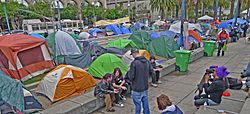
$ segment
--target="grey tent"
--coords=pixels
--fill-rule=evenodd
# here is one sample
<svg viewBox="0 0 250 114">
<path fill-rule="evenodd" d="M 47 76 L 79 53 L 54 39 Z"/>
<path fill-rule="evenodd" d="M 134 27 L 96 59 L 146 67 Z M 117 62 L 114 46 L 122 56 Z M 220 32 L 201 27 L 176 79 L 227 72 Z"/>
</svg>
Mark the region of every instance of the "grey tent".
<svg viewBox="0 0 250 114">
<path fill-rule="evenodd" d="M 64 58 L 61 58 L 64 60 L 61 60 L 59 64 L 64 64 L 76 66 L 82 68 L 87 68 L 92 62 L 91 56 L 90 53 L 84 53 L 80 54 L 72 55 L 64 56 Z"/>
</svg>

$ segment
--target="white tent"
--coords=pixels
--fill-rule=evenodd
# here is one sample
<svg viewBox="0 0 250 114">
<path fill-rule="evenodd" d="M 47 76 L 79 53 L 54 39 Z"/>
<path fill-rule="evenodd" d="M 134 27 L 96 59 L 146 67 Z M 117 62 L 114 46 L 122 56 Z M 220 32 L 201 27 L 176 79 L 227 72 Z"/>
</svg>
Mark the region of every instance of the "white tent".
<svg viewBox="0 0 250 114">
<path fill-rule="evenodd" d="M 214 18 L 207 15 L 205 15 L 199 18 L 197 19 L 200 20 L 213 20 Z"/>
<path fill-rule="evenodd" d="M 81 32 L 79 35 L 80 38 L 83 39 L 88 39 L 90 35 L 89 33 L 85 32 Z"/>
<path fill-rule="evenodd" d="M 172 31 L 176 33 L 181 33 L 181 22 L 180 21 L 176 23 L 171 25 L 169 29 L 169 31 Z M 202 31 L 200 24 L 196 24 L 188 23 L 188 30 L 192 30 L 196 29 L 200 31 Z"/>
<path fill-rule="evenodd" d="M 247 14 L 247 9 L 243 11 L 242 10 L 241 14 Z"/>
</svg>

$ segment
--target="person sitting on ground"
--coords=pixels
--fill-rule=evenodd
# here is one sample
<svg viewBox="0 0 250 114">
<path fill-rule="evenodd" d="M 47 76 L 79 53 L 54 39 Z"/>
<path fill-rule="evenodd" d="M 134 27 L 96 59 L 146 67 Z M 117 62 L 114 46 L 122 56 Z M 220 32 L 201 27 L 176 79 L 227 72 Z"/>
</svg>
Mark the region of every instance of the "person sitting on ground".
<svg viewBox="0 0 250 114">
<path fill-rule="evenodd" d="M 96 96 L 98 98 L 104 98 L 104 100 L 106 107 L 106 111 L 109 112 L 115 112 L 115 109 L 112 108 L 112 101 L 111 97 L 112 95 L 110 94 L 118 93 L 118 90 L 112 88 L 111 83 L 112 78 L 112 74 L 108 73 L 103 77 L 103 78 L 96 86 L 94 90 L 94 96 Z"/>
<path fill-rule="evenodd" d="M 226 89 L 225 81 L 222 79 L 225 78 L 229 73 L 226 67 L 222 66 L 221 66 L 217 68 L 214 74 L 213 74 L 211 78 L 209 75 L 205 75 L 205 84 L 204 82 L 203 87 L 205 90 L 205 94 L 197 96 L 194 97 L 195 101 L 194 103 L 197 108 L 197 109 L 202 105 L 206 104 L 210 106 L 212 106 L 217 105 L 221 103 L 221 98 L 223 94 L 223 93 Z"/>
<path fill-rule="evenodd" d="M 114 105 L 121 107 L 125 106 L 120 102 L 120 99 L 125 100 L 126 100 L 126 97 L 125 97 L 127 90 L 128 86 L 122 75 L 122 73 L 120 69 L 121 68 L 115 68 L 113 74 L 112 82 L 112 86 L 116 89 L 120 90 L 121 91 L 115 94 L 115 98 Z"/>
<path fill-rule="evenodd" d="M 157 87 L 157 84 L 161 84 L 162 83 L 159 79 L 161 69 L 162 71 L 162 66 L 161 65 L 157 65 L 156 63 L 156 59 L 155 56 L 151 56 L 150 59 L 150 61 L 155 72 L 155 75 L 152 76 L 152 81 L 151 85 L 154 87 Z"/>
<path fill-rule="evenodd" d="M 183 114 L 183 113 L 177 105 L 172 104 L 172 103 L 169 98 L 169 97 L 163 94 L 162 94 L 158 97 L 157 98 L 157 102 L 159 110 L 162 110 L 162 113 L 160 114 Z"/>
</svg>

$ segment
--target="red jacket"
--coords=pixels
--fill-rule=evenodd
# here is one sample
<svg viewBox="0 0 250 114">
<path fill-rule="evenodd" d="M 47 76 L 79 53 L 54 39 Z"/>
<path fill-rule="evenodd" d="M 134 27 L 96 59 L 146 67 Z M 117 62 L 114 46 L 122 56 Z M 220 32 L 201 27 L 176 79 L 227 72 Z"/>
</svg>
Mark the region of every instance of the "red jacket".
<svg viewBox="0 0 250 114">
<path fill-rule="evenodd" d="M 229 39 L 229 35 L 226 33 L 221 32 L 218 36 L 218 41 L 221 41 L 221 37 L 225 38 L 227 41 Z"/>
</svg>

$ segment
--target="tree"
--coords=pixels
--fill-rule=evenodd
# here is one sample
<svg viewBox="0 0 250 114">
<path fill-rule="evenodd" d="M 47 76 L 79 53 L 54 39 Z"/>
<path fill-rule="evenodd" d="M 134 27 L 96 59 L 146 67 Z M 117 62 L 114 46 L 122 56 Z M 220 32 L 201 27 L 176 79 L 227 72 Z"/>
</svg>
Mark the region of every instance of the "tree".
<svg viewBox="0 0 250 114">
<path fill-rule="evenodd" d="M 221 18 L 222 14 L 222 8 L 226 9 L 229 8 L 230 4 L 230 1 L 226 0 L 220 0 L 218 1 L 219 7 L 219 20 L 223 19 Z"/>
<path fill-rule="evenodd" d="M 173 8 L 175 5 L 175 1 L 173 0 L 150 0 L 150 5 L 152 10 L 155 11 L 159 11 L 159 12 L 161 16 L 161 17 L 165 17 L 166 12 L 167 14 L 168 9 Z"/>
<path fill-rule="evenodd" d="M 229 18 L 233 18 L 234 14 L 234 6 L 235 0 L 231 0 L 230 7 L 230 13 Z"/>
<path fill-rule="evenodd" d="M 66 7 L 67 8 L 62 9 L 61 14 L 61 18 L 64 19 L 72 19 L 73 20 L 78 19 L 78 14 L 77 16 L 78 12 L 77 6 L 70 4 Z"/>
<path fill-rule="evenodd" d="M 32 13 L 26 14 L 24 18 L 29 19 L 35 19 L 40 18 L 42 17 L 35 14 L 34 13 L 36 13 L 40 15 L 46 16 L 47 17 L 51 17 L 50 6 L 48 3 L 40 1 L 35 2 L 32 6 L 31 4 L 28 8 L 28 10 L 35 12 L 33 13 Z"/>
</svg>

